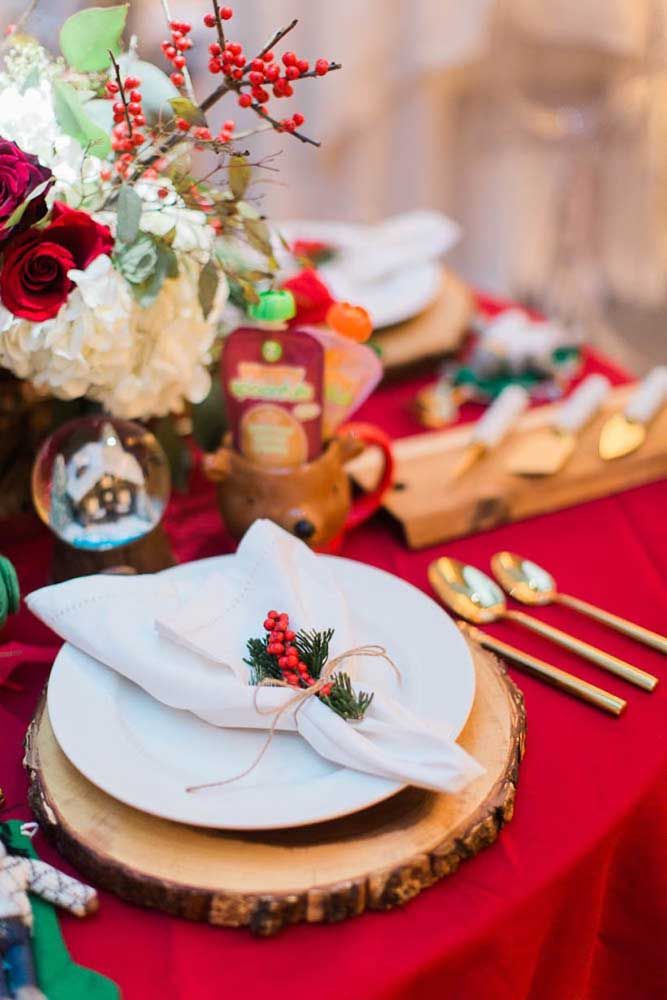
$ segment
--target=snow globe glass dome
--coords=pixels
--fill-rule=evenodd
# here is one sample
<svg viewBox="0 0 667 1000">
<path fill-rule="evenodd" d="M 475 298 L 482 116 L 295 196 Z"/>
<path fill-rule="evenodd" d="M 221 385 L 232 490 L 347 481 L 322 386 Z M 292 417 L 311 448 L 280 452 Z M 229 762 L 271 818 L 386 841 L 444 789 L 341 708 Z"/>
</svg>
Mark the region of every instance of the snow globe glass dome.
<svg viewBox="0 0 667 1000">
<path fill-rule="evenodd" d="M 138 423 L 104 416 L 74 420 L 62 426 L 45 441 L 36 458 L 32 475 L 33 502 L 41 519 L 60 540 L 77 549 L 100 552 L 128 545 L 150 533 L 161 521 L 170 493 L 170 475 L 167 457 L 154 435 Z"/>
</svg>

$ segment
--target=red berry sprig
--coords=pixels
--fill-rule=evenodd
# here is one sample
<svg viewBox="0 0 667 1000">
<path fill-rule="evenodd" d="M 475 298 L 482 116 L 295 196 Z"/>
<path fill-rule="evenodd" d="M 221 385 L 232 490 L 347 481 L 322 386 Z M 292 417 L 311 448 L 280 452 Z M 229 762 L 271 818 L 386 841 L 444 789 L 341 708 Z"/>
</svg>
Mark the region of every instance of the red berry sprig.
<svg viewBox="0 0 667 1000">
<path fill-rule="evenodd" d="M 171 82 L 179 89 L 185 85 L 185 77 L 183 72 L 186 68 L 187 62 L 185 54 L 192 46 L 192 41 L 189 37 L 192 27 L 188 22 L 172 20 L 169 24 L 171 39 L 161 42 L 161 48 L 166 58 L 173 65 L 174 70 L 170 75 Z"/>
<path fill-rule="evenodd" d="M 115 164 L 116 171 L 122 177 L 126 176 L 134 158 L 135 150 L 145 142 L 146 138 L 141 130 L 146 123 L 142 105 L 141 82 L 139 78 L 129 74 L 123 81 L 118 63 L 113 59 L 115 79 L 108 79 L 105 84 L 105 93 L 107 98 L 114 101 L 112 109 L 114 125 L 112 129 L 111 141 L 112 149 L 122 154 Z"/>
<path fill-rule="evenodd" d="M 292 686 L 310 686 L 315 683 L 315 679 L 310 675 L 308 665 L 300 659 L 298 650 L 294 643 L 296 635 L 289 627 L 289 616 L 285 613 L 280 613 L 276 611 L 269 611 L 264 622 L 264 628 L 269 634 L 266 648 L 268 653 L 276 658 L 278 666 L 285 681 Z"/>
</svg>

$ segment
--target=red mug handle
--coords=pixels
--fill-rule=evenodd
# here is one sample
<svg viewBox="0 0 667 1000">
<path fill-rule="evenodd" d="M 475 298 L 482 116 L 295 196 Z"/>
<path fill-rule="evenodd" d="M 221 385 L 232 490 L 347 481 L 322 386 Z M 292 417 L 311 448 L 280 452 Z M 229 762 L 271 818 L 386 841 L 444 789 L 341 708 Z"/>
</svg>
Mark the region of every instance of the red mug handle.
<svg viewBox="0 0 667 1000">
<path fill-rule="evenodd" d="M 337 436 L 349 436 L 365 444 L 379 446 L 383 454 L 383 470 L 378 484 L 374 490 L 363 494 L 354 500 L 346 519 L 343 530 L 347 531 L 360 525 L 370 518 L 380 506 L 384 495 L 391 485 L 393 477 L 394 465 L 391 440 L 388 435 L 379 428 L 369 423 L 357 422 L 352 422 L 344 425 L 338 429 Z"/>
</svg>

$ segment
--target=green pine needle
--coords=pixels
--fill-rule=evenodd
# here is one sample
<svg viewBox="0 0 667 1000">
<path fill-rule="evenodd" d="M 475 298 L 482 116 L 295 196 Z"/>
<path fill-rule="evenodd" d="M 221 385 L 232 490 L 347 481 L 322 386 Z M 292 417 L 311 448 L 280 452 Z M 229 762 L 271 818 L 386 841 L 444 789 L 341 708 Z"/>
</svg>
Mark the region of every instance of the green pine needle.
<svg viewBox="0 0 667 1000">
<path fill-rule="evenodd" d="M 331 680 L 331 692 L 328 696 L 318 695 L 321 701 L 345 720 L 362 720 L 373 699 L 373 693 L 355 692 L 348 673 L 336 673 Z M 311 676 L 317 680 L 328 660 L 330 644 L 334 634 L 334 629 L 328 629 L 322 632 L 301 631 L 297 634 L 294 644 L 298 651 L 300 659 L 307 664 Z M 282 679 L 283 675 L 278 663 L 278 658 L 266 651 L 269 640 L 268 635 L 263 638 L 250 638 L 247 643 L 248 657 L 243 660 L 251 669 L 251 684 L 257 685 L 266 679 Z M 300 689 L 308 687 L 301 681 Z"/>
</svg>

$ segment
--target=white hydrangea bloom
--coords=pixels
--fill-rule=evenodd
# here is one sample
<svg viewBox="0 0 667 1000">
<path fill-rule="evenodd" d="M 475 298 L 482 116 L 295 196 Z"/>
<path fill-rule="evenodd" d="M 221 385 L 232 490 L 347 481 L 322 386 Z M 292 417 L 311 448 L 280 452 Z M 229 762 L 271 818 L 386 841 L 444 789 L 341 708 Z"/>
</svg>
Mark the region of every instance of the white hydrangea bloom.
<svg viewBox="0 0 667 1000">
<path fill-rule="evenodd" d="M 83 149 L 75 139 L 64 134 L 58 125 L 53 106 L 53 91 L 49 78 L 43 78 L 23 92 L 16 84 L 10 82 L 2 91 L 0 103 L 0 136 L 15 142 L 23 151 L 37 156 L 41 164 L 51 169 L 56 180 L 48 195 L 49 201 L 60 200 L 76 208 L 81 202 L 83 194 L 90 195 L 103 190 L 103 183 L 99 177 L 104 162 L 89 153 L 85 155 Z"/>
<path fill-rule="evenodd" d="M 184 399 L 196 403 L 204 399 L 210 389 L 208 366 L 218 318 L 227 298 L 227 285 L 222 279 L 213 313 L 205 321 L 198 300 L 198 265 L 181 257 L 179 277 L 166 281 L 154 305 L 142 310 L 132 298 L 127 284 L 106 256 L 100 256 L 84 271 L 69 272 L 76 286 L 55 318 L 36 324 L 16 317 L 0 306 L 0 363 L 20 378 L 30 379 L 38 388 L 68 400 L 85 395 L 102 403 L 111 414 L 128 418 L 147 418 L 181 410 Z"/>
</svg>

